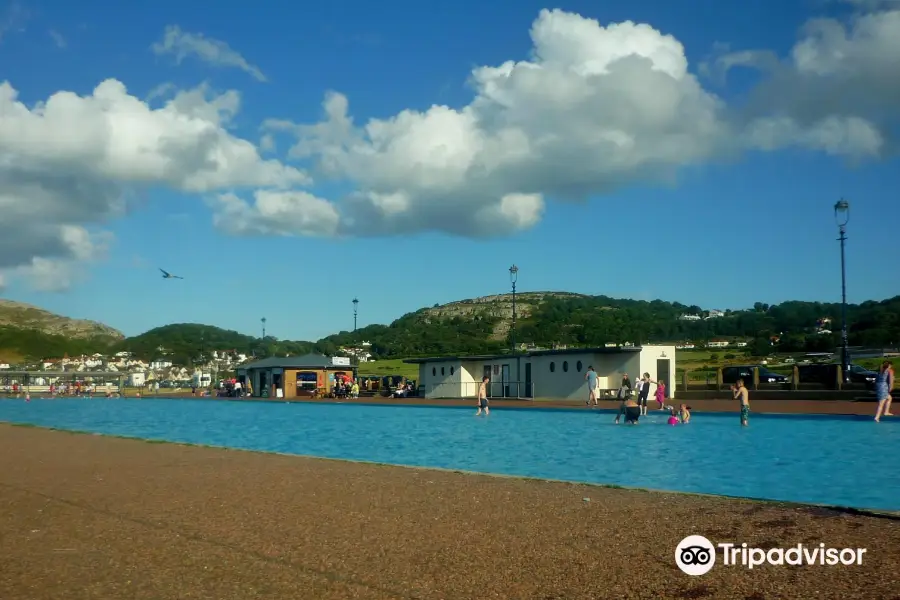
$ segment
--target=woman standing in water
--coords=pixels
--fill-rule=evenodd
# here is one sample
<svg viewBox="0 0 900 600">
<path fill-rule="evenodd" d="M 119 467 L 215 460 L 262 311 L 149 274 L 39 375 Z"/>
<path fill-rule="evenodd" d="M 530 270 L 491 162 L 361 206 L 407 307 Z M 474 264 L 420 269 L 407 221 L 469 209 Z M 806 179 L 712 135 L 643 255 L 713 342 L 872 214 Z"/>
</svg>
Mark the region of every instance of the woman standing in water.
<svg viewBox="0 0 900 600">
<path fill-rule="evenodd" d="M 879 422 L 882 416 L 893 416 L 890 410 L 892 400 L 891 391 L 894 386 L 894 373 L 892 363 L 886 360 L 882 363 L 876 378 L 875 386 L 878 404 L 874 421 Z"/>
</svg>

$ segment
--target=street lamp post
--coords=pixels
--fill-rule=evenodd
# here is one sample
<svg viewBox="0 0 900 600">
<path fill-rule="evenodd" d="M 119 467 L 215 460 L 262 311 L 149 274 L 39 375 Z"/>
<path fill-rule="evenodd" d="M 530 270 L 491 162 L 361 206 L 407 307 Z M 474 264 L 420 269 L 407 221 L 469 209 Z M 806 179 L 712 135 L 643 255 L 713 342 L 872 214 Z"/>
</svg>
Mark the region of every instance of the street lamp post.
<svg viewBox="0 0 900 600">
<path fill-rule="evenodd" d="M 356 332 L 357 328 L 357 324 L 358 306 L 359 300 L 356 298 L 352 299 L 353 309 L 354 324 L 353 331 Z"/>
<path fill-rule="evenodd" d="M 846 380 L 846 374 L 849 370 L 850 360 L 848 345 L 848 334 L 847 311 L 845 254 L 845 246 L 847 238 L 846 233 L 846 226 L 849 221 L 850 216 L 849 209 L 849 204 L 846 200 L 840 199 L 834 206 L 834 210 L 835 220 L 839 228 L 839 237 L 841 257 L 842 308 L 841 309 L 841 363 L 843 376 Z"/>
<path fill-rule="evenodd" d="M 517 310 L 516 301 L 516 287 L 518 271 L 518 267 L 514 264 L 509 269 L 510 279 L 512 287 L 512 314 L 511 341 L 512 351 L 516 359 L 516 376 L 517 390 L 516 397 L 521 397 L 520 390 L 521 379 L 520 366 L 520 359 L 518 355 L 516 341 Z"/>
<path fill-rule="evenodd" d="M 266 322 L 267 320 L 265 317 L 261 318 L 262 336 L 262 341 L 264 341 L 266 336 Z"/>
</svg>

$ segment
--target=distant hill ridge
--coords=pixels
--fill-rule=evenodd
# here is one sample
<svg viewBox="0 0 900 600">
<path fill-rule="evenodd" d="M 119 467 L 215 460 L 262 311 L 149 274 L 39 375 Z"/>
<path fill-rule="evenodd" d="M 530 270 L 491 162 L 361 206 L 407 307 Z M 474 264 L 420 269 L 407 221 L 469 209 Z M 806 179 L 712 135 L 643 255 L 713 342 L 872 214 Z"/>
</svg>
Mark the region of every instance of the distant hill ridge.
<svg viewBox="0 0 900 600">
<path fill-rule="evenodd" d="M 166 325 L 127 339 L 117 330 L 100 323 L 64 317 L 24 303 L 0 300 L 0 357 L 26 357 L 32 360 L 92 352 L 107 353 L 123 350 L 133 352 L 136 357 L 152 360 L 163 354 L 184 364 L 194 364 L 215 350 L 227 350 L 255 357 L 297 355 L 313 352 L 334 356 L 367 340 L 372 357 L 378 359 L 447 354 L 504 352 L 509 349 L 512 318 L 512 294 L 506 293 L 437 304 L 401 316 L 389 324 L 371 324 L 354 331 L 341 331 L 314 342 L 281 340 L 269 335 L 264 339 L 213 326 L 186 323 Z M 754 356 L 763 356 L 776 349 L 781 352 L 833 351 L 839 341 L 840 303 L 786 301 L 776 306 L 758 302 L 749 308 L 712 315 L 698 306 L 660 300 L 644 301 L 556 291 L 519 292 L 516 296 L 516 343 L 548 347 L 553 344 L 584 346 L 629 342 L 640 343 L 694 341 L 735 338 L 750 340 Z M 900 296 L 848 306 L 851 345 L 894 346 L 900 343 Z M 683 319 L 683 315 L 702 315 L 711 318 Z"/>
<path fill-rule="evenodd" d="M 49 335 L 62 336 L 78 339 L 86 339 L 102 336 L 121 340 L 125 338 L 123 333 L 102 323 L 80 319 L 75 319 L 59 315 L 29 304 L 0 298 L 0 327 L 10 327 L 33 330 Z"/>
<path fill-rule="evenodd" d="M 513 312 L 513 297 L 511 293 L 506 293 L 456 301 L 423 309 L 424 313 L 430 317 L 444 319 L 456 317 L 470 319 L 477 315 L 497 319 L 490 339 L 497 340 L 506 339 L 511 328 Z M 548 299 L 552 298 L 561 299 L 590 298 L 587 295 L 567 292 L 549 291 L 540 291 L 536 292 L 525 292 L 516 294 L 516 319 L 523 319 L 531 316 L 535 308 Z"/>
</svg>

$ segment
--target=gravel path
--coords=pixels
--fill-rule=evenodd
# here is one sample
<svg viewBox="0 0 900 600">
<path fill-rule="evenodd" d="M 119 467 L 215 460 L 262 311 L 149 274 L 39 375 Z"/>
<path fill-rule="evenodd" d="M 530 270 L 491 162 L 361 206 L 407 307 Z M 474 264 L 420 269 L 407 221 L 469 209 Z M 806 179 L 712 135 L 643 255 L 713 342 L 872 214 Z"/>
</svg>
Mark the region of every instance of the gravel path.
<svg viewBox="0 0 900 600">
<path fill-rule="evenodd" d="M 378 598 L 567 600 L 616 598 L 745 600 L 826 598 L 900 600 L 900 520 L 813 508 L 696 496 L 636 491 L 145 442 L 0 424 L 0 598 L 7 600 L 133 599 L 137 600 L 374 599 Z M 862 566 L 762 567 L 752 570 L 717 565 L 707 576 L 689 577 L 676 568 L 673 552 L 678 542 L 689 533 L 766 548 L 803 544 L 868 548 Z"/>
</svg>

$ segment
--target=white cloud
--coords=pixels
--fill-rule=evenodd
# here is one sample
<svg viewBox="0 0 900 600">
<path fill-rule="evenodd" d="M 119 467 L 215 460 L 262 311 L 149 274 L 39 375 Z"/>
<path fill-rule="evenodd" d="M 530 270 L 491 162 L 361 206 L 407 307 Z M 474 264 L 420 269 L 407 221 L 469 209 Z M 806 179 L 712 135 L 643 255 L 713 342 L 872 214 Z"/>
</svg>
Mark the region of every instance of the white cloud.
<svg viewBox="0 0 900 600">
<path fill-rule="evenodd" d="M 173 55 L 178 65 L 186 58 L 194 57 L 210 65 L 227 68 L 237 68 L 247 73 L 259 81 L 264 82 L 268 80 L 258 67 L 249 63 L 244 57 L 225 42 L 206 37 L 202 34 L 185 32 L 178 25 L 168 25 L 165 30 L 162 39 L 150 47 L 156 55 Z"/>
<path fill-rule="evenodd" d="M 813 19 L 804 26 L 802 36 L 792 49 L 789 58 L 781 61 L 771 52 L 754 51 L 752 60 L 742 62 L 740 54 L 728 53 L 718 59 L 719 66 L 725 69 L 738 65 L 761 68 L 767 77 L 753 92 L 741 116 L 748 123 L 745 140 L 752 146 L 771 151 L 786 146 L 798 146 L 856 159 L 881 157 L 894 150 L 895 143 L 890 134 L 897 126 L 900 109 L 900 6 L 898 9 L 856 14 L 845 23 L 836 19 Z"/>
<path fill-rule="evenodd" d="M 533 59 L 477 68 L 470 75 L 476 98 L 461 110 L 437 105 L 423 112 L 407 110 L 387 119 L 373 119 L 357 127 L 349 113 L 346 97 L 330 93 L 324 102 L 325 120 L 309 127 L 276 120 L 265 124 L 269 132 L 292 132 L 299 139 L 290 153 L 296 158 L 313 158 L 327 175 L 356 182 L 360 190 L 341 200 L 341 232 L 355 234 L 434 230 L 475 237 L 509 234 L 535 225 L 543 211 L 545 197 L 576 199 L 612 190 L 632 182 L 670 179 L 679 167 L 706 161 L 730 142 L 729 130 L 721 116 L 723 106 L 715 96 L 704 91 L 689 71 L 682 44 L 646 25 L 627 22 L 603 27 L 596 21 L 558 10 L 542 11 L 532 27 Z"/>
<path fill-rule="evenodd" d="M 502 235 L 529 228 L 540 220 L 546 200 L 575 199 L 608 193 L 628 184 L 671 180 L 683 166 L 706 162 L 746 149 L 777 150 L 791 145 L 850 159 L 877 158 L 889 153 L 900 114 L 900 10 L 856 11 L 847 24 L 833 19 L 815 19 L 807 23 L 788 60 L 767 49 L 720 53 L 713 67 L 721 76 L 737 66 L 762 70 L 763 80 L 745 101 L 728 106 L 701 85 L 689 70 L 682 44 L 647 25 L 628 22 L 603 26 L 596 21 L 558 10 L 542 11 L 531 28 L 532 58 L 473 69 L 470 80 L 476 97 L 460 109 L 436 105 L 424 111 L 405 110 L 392 117 L 356 123 L 350 113 L 348 99 L 337 92 L 326 95 L 322 122 L 303 126 L 282 119 L 266 121 L 263 129 L 270 135 L 293 135 L 292 159 L 312 161 L 324 175 L 358 188 L 334 204 L 340 215 L 339 233 L 373 235 L 432 230 L 472 237 Z"/>
<path fill-rule="evenodd" d="M 210 201 L 215 210 L 214 225 L 232 235 L 283 235 L 332 236 L 338 231 L 339 215 L 333 205 L 327 201 L 301 191 L 284 191 L 260 190 L 254 193 L 254 202 L 252 206 L 232 193 L 222 194 Z"/>
<path fill-rule="evenodd" d="M 59 49 L 63 49 L 67 47 L 67 41 L 64 36 L 55 30 L 52 29 L 48 31 L 48 35 L 50 36 L 54 43 Z"/>
<path fill-rule="evenodd" d="M 468 237 L 500 236 L 528 229 L 540 221 L 549 202 L 607 194 L 632 183 L 670 182 L 682 167 L 708 162 L 748 149 L 771 151 L 793 146 L 851 159 L 883 157 L 895 149 L 900 103 L 900 10 L 859 9 L 845 22 L 827 19 L 810 20 L 787 58 L 765 49 L 726 51 L 721 47 L 709 70 L 723 75 L 736 66 L 761 70 L 761 81 L 747 96 L 729 107 L 692 74 L 679 41 L 648 26 L 629 22 L 607 25 L 563 11 L 542 11 L 532 26 L 530 59 L 474 68 L 469 79 L 475 97 L 462 108 L 435 105 L 425 110 L 403 110 L 391 117 L 354 121 L 347 97 L 333 92 L 324 96 L 322 121 L 305 125 L 282 119 L 266 120 L 257 146 L 228 132 L 241 106 L 238 92 L 213 93 L 206 85 L 182 92 L 165 83 L 142 100 L 129 95 L 120 81 L 106 80 L 87 97 L 61 91 L 44 102 L 26 108 L 9 84 L 0 84 L 0 213 L 11 226 L 0 239 L 0 272 L 48 287 L 47 281 L 64 282 L 73 267 L 104 253 L 103 224 L 128 210 L 127 191 L 160 186 L 205 196 L 217 228 L 232 235 L 362 236 L 437 231 Z M 170 28 L 158 50 L 182 59 L 193 53 L 251 71 L 253 67 L 222 44 Z M 301 189 L 312 182 L 303 171 L 262 155 L 289 146 L 288 157 L 310 163 L 348 193 L 332 201 Z"/>
<path fill-rule="evenodd" d="M 100 257 L 111 239 L 100 227 L 128 210 L 128 191 L 151 186 L 164 186 L 185 192 L 203 194 L 242 188 L 287 189 L 310 182 L 306 174 L 275 160 L 264 160 L 252 143 L 235 137 L 226 130 L 241 101 L 236 91 L 215 95 L 205 86 L 179 93 L 155 109 L 127 93 L 123 83 L 107 79 L 86 97 L 62 91 L 29 108 L 18 100 L 17 93 L 8 82 L 0 83 L 0 211 L 4 228 L 0 241 L 0 270 L 13 277 L 24 277 L 46 290 L 65 287 L 64 271 L 75 268 L 75 264 Z"/>
</svg>

